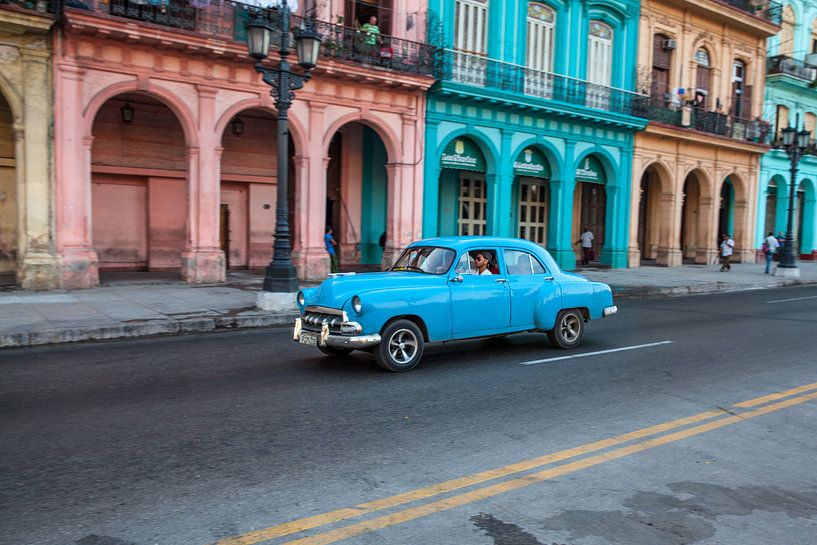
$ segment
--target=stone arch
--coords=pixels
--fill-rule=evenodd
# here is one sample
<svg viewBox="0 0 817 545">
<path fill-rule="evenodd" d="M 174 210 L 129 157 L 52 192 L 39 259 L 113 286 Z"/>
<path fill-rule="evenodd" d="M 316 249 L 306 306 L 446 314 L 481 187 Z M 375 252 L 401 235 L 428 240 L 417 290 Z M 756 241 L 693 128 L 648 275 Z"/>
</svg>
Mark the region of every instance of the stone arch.
<svg viewBox="0 0 817 545">
<path fill-rule="evenodd" d="M 672 170 L 670 166 L 666 164 L 663 160 L 658 159 L 645 165 L 643 169 L 642 169 L 638 178 L 640 179 L 651 168 L 658 172 L 659 176 L 659 181 L 662 192 L 672 192 L 674 188 L 672 183 L 673 177 Z"/>
<path fill-rule="evenodd" d="M 388 162 L 398 162 L 401 158 L 400 148 L 397 143 L 400 141 L 391 129 L 377 118 L 370 116 L 358 111 L 343 116 L 333 121 L 324 134 L 324 139 L 322 144 L 322 148 L 324 157 L 328 156 L 330 144 L 336 132 L 347 124 L 354 122 L 359 122 L 367 126 L 376 132 L 386 147 Z"/>
<path fill-rule="evenodd" d="M 684 170 L 683 175 L 680 180 L 679 192 L 683 192 L 683 186 L 690 175 L 694 175 L 700 187 L 702 198 L 711 198 L 714 194 L 712 179 L 705 169 L 698 166 L 690 166 Z"/>
<path fill-rule="evenodd" d="M 251 109 L 258 109 L 277 114 L 277 110 L 268 104 L 268 102 L 260 98 L 249 98 L 235 103 L 225 110 L 217 120 L 215 126 L 215 137 L 220 137 L 234 117 L 243 111 Z M 288 123 L 291 137 L 296 149 L 295 150 L 296 155 L 304 153 L 307 149 L 307 132 L 299 118 L 293 114 L 291 108 L 288 117 Z"/>
<path fill-rule="evenodd" d="M 692 57 L 689 61 L 694 60 L 696 52 L 700 49 L 705 49 L 709 57 L 709 65 L 710 69 L 720 69 L 720 64 L 721 60 L 720 56 L 721 52 L 719 47 L 710 37 L 704 36 L 699 36 L 693 43 L 691 50 Z"/>
<path fill-rule="evenodd" d="M 0 72 L 0 94 L 2 94 L 8 104 L 11 111 L 15 128 L 22 128 L 24 120 L 23 113 L 23 102 L 21 97 L 12 83 Z"/>
<path fill-rule="evenodd" d="M 561 180 L 563 175 L 564 169 L 564 160 L 561 156 L 557 148 L 550 142 L 537 137 L 530 137 L 525 140 L 512 151 L 511 158 L 515 159 L 526 148 L 531 147 L 535 147 L 544 154 L 548 161 L 551 168 L 552 179 Z"/>
<path fill-rule="evenodd" d="M 595 156 L 599 159 L 606 171 L 607 183 L 607 187 L 620 187 L 620 183 L 618 175 L 619 164 L 605 148 L 598 146 L 594 146 L 584 150 L 576 157 L 570 171 L 575 172 L 582 160 L 591 155 Z"/>
<path fill-rule="evenodd" d="M 490 174 L 494 174 L 498 172 L 498 159 L 500 155 L 499 151 L 493 143 L 490 137 L 475 127 L 463 127 L 448 133 L 435 151 L 433 158 L 434 163 L 439 165 L 439 159 L 442 153 L 451 141 L 460 137 L 466 137 L 473 141 L 480 149 L 486 161 L 486 171 Z"/>
<path fill-rule="evenodd" d="M 659 265 L 671 266 L 680 264 L 680 256 L 678 252 L 675 259 L 670 256 L 671 251 L 676 250 L 676 246 L 671 242 L 672 219 L 674 215 L 674 197 L 671 170 L 662 160 L 655 160 L 646 165 L 637 178 L 639 185 L 637 194 L 638 198 L 634 209 L 638 211 L 634 219 L 637 223 L 636 240 L 641 261 L 647 260 Z M 650 177 L 650 173 L 656 174 Z"/>
<path fill-rule="evenodd" d="M 92 137 L 93 124 L 99 111 L 107 101 L 119 95 L 130 93 L 144 94 L 161 102 L 173 112 L 180 124 L 185 135 L 186 145 L 190 147 L 198 147 L 198 133 L 196 119 L 186 103 L 174 93 L 158 85 L 150 84 L 146 88 L 138 82 L 134 80 L 111 85 L 97 92 L 89 102 L 83 112 L 85 138 Z"/>
</svg>

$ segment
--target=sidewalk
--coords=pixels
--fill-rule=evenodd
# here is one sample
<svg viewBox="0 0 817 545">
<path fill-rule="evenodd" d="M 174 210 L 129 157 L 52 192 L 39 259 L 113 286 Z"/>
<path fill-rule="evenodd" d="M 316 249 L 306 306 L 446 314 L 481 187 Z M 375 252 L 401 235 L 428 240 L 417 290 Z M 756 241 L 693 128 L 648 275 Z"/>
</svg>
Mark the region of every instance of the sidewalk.
<svg viewBox="0 0 817 545">
<path fill-rule="evenodd" d="M 0 292 L 0 347 L 21 347 L 55 343 L 200 332 L 222 329 L 260 327 L 292 324 L 296 314 L 278 314 L 256 310 L 256 297 L 263 279 L 256 273 L 232 272 L 225 284 L 191 285 L 179 281 L 176 274 L 131 274 L 111 275 L 97 288 L 87 290 L 30 292 L 14 289 Z M 612 286 L 617 300 L 638 297 L 667 296 L 767 288 L 800 284 L 817 284 L 817 262 L 800 262 L 801 278 L 783 278 L 763 274 L 764 264 L 736 264 L 731 272 L 720 273 L 717 266 L 645 267 L 629 269 L 584 269 L 577 272 L 592 280 L 606 282 Z"/>
</svg>

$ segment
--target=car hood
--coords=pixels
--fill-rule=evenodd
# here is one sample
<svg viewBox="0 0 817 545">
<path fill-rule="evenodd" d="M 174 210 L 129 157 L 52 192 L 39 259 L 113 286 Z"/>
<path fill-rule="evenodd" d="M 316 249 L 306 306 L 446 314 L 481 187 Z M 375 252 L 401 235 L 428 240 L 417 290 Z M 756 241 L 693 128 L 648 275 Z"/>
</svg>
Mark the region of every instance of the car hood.
<svg viewBox="0 0 817 545">
<path fill-rule="evenodd" d="M 327 279 L 318 287 L 315 300 L 308 303 L 333 308 L 340 308 L 354 295 L 362 296 L 368 292 L 386 290 L 401 290 L 434 284 L 445 283 L 446 275 L 434 275 L 415 272 L 382 272 L 380 273 L 366 273 L 350 276 L 344 276 Z"/>
</svg>

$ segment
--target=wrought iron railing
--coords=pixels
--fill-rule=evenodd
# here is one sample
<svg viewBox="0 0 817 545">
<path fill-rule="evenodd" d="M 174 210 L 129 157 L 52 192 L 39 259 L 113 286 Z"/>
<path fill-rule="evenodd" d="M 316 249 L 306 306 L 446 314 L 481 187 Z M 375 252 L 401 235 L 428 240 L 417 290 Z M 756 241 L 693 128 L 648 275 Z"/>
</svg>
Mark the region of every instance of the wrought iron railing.
<svg viewBox="0 0 817 545">
<path fill-rule="evenodd" d="M 718 0 L 743 11 L 772 23 L 776 25 L 780 25 L 782 20 L 782 4 L 772 0 Z"/>
<path fill-rule="evenodd" d="M 268 20 L 274 28 L 278 26 L 279 12 L 275 9 L 258 7 L 231 0 L 166 0 L 160 3 L 149 0 L 82 0 L 89 9 L 152 24 L 194 32 L 201 35 L 242 42 L 246 41 L 246 25 L 251 16 L 260 16 Z M 324 37 L 321 49 L 322 56 L 392 70 L 428 75 L 433 74 L 435 64 L 434 47 L 428 45 L 383 34 L 371 35 L 358 29 L 310 19 L 309 23 Z M 291 28 L 295 29 L 308 21 L 302 17 L 291 15 Z"/>
<path fill-rule="evenodd" d="M 596 84 L 587 81 L 533 69 L 516 64 L 499 61 L 475 54 L 452 50 L 443 50 L 436 78 L 464 84 L 522 94 L 542 99 L 556 101 L 628 115 L 636 115 L 645 108 L 642 103 L 647 97 L 630 91 Z"/>
<path fill-rule="evenodd" d="M 692 129 L 711 134 L 748 142 L 764 144 L 770 144 L 773 136 L 769 123 L 760 119 L 753 120 L 712 111 L 707 111 L 688 105 L 680 107 L 667 103 L 658 96 L 656 100 L 650 99 L 641 103 L 644 108 L 637 114 L 652 121 L 680 127 Z"/>
<path fill-rule="evenodd" d="M 803 61 L 783 55 L 776 56 L 767 58 L 767 75 L 780 74 L 785 74 L 810 82 L 817 80 L 817 67 L 807 64 Z"/>
<path fill-rule="evenodd" d="M 53 6 L 51 0 L 0 0 L 0 6 L 5 5 L 17 6 L 18 7 L 43 13 L 53 13 Z"/>
</svg>

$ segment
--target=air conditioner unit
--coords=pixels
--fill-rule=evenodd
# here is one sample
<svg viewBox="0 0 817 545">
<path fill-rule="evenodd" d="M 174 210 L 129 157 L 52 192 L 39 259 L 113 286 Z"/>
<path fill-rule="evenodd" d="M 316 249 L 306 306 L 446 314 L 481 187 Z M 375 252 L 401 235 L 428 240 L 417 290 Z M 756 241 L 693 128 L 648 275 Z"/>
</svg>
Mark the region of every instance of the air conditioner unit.
<svg viewBox="0 0 817 545">
<path fill-rule="evenodd" d="M 665 39 L 662 43 L 662 48 L 665 50 L 675 50 L 677 47 L 677 40 L 673 39 Z"/>
<path fill-rule="evenodd" d="M 815 67 L 817 67 L 817 52 L 805 55 L 805 63 Z"/>
</svg>

